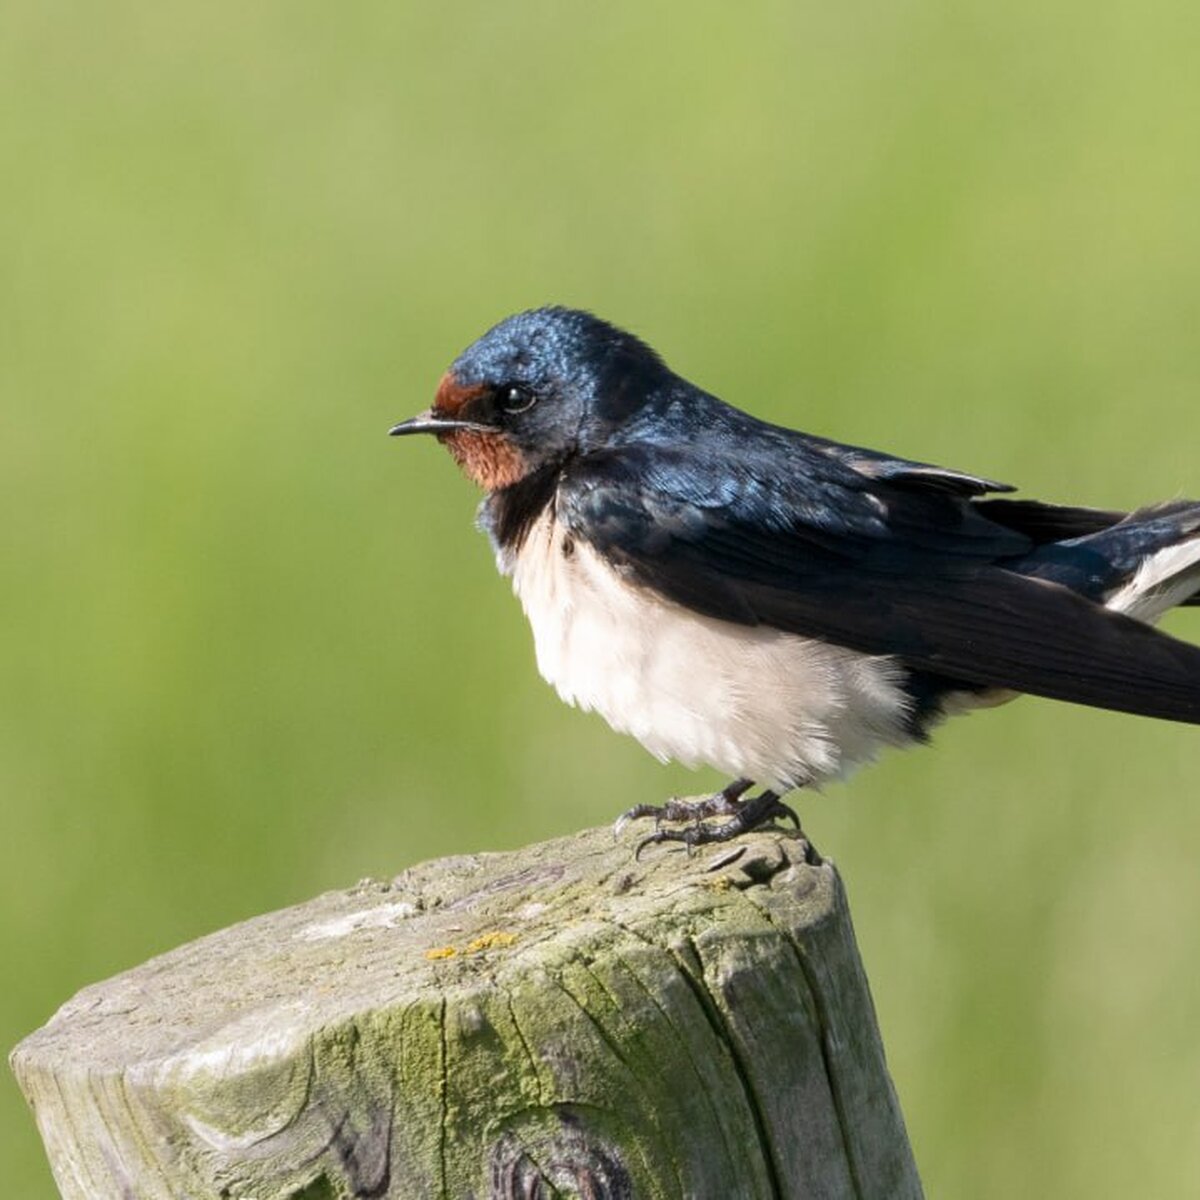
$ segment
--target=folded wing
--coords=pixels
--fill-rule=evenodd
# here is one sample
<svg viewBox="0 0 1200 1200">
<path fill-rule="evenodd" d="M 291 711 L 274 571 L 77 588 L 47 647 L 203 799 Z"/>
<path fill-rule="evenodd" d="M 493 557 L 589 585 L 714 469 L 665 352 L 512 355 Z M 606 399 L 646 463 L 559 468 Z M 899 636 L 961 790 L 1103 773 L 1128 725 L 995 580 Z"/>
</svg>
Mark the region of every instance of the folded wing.
<svg viewBox="0 0 1200 1200">
<path fill-rule="evenodd" d="M 1200 649 L 1118 614 L 1056 583 L 1021 574 L 1021 559 L 1037 544 L 1046 512 L 1009 507 L 998 522 L 989 518 L 986 507 L 1006 502 L 971 500 L 988 482 L 932 468 L 888 472 L 829 457 L 734 462 L 722 454 L 639 446 L 616 449 L 578 461 L 562 479 L 557 502 L 560 520 L 632 580 L 700 613 L 743 624 L 761 624 L 870 653 L 895 656 L 906 665 L 964 681 L 1172 720 L 1200 723 Z M 1073 528 L 1109 521 L 1109 513 L 1062 519 Z"/>
</svg>

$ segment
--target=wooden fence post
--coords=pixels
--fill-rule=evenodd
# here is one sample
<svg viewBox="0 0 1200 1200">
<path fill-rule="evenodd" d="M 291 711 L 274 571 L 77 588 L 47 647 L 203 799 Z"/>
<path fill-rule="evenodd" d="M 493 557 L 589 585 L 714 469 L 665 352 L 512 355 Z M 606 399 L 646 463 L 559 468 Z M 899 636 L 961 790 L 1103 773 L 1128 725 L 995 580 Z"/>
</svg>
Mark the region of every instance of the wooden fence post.
<svg viewBox="0 0 1200 1200">
<path fill-rule="evenodd" d="M 416 866 L 390 882 L 370 882 L 212 934 L 80 993 L 14 1051 L 11 1064 L 35 1113 L 60 1190 L 68 1200 L 325 1200 L 353 1197 L 453 1200 L 743 1200 L 902 1200 L 922 1193 L 884 1056 L 840 878 L 799 839 L 763 832 L 694 853 L 651 848 L 641 862 L 605 828 L 507 853 L 451 858 Z"/>
</svg>

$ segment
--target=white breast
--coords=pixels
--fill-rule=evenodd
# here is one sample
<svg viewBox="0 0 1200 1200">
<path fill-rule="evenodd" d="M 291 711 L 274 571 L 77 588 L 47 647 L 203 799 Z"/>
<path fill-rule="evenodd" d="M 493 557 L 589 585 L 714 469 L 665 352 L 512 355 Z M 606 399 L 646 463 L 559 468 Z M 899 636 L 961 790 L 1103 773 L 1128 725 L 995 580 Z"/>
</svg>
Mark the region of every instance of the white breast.
<svg viewBox="0 0 1200 1200">
<path fill-rule="evenodd" d="M 617 730 L 631 734 L 660 759 L 713 767 L 728 775 L 786 788 L 842 774 L 871 758 L 881 746 L 907 744 L 913 739 L 904 726 L 906 699 L 899 685 L 903 673 L 890 659 L 865 655 L 762 627 L 746 627 L 696 614 L 624 579 L 585 543 L 572 543 L 548 513 L 534 525 L 518 554 L 499 563 L 512 580 L 533 629 L 539 670 L 567 702 L 598 712 Z"/>
</svg>

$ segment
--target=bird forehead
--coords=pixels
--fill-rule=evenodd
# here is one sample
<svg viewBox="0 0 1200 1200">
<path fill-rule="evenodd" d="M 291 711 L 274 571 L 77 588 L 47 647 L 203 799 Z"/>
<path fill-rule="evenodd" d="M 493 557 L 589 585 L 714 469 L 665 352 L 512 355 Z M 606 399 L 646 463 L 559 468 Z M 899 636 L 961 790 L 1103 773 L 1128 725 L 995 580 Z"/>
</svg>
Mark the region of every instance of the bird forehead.
<svg viewBox="0 0 1200 1200">
<path fill-rule="evenodd" d="M 487 385 L 480 383 L 468 384 L 461 381 L 452 369 L 442 376 L 435 396 L 434 409 L 439 415 L 454 417 L 464 409 L 469 403 L 485 394 L 488 390 Z"/>
</svg>

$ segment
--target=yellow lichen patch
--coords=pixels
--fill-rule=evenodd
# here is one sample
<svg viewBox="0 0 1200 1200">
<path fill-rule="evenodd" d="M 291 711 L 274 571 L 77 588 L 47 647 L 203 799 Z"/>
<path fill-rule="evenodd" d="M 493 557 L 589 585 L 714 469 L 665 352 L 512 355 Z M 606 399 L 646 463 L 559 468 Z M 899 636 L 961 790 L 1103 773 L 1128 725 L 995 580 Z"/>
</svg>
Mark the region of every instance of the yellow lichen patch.
<svg viewBox="0 0 1200 1200">
<path fill-rule="evenodd" d="M 447 959 L 456 956 L 458 952 L 456 948 L 452 945 L 444 946 L 430 949 L 425 952 L 425 957 L 430 960 L 436 960 Z"/>
<path fill-rule="evenodd" d="M 466 953 L 477 953 L 486 950 L 511 946 L 517 939 L 517 934 L 501 931 L 489 931 L 472 940 L 466 947 Z"/>
</svg>

